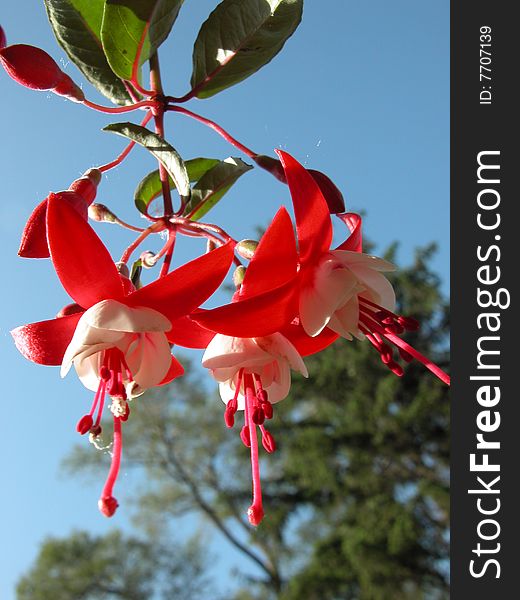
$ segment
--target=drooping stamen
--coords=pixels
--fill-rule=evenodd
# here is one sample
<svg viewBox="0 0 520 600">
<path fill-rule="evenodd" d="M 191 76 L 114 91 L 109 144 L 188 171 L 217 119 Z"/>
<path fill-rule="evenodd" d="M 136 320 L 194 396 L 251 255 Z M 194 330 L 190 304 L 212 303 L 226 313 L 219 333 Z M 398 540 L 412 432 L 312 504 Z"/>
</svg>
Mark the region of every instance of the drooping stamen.
<svg viewBox="0 0 520 600">
<path fill-rule="evenodd" d="M 225 423 L 228 428 L 232 428 L 234 424 L 234 417 L 238 409 L 238 397 L 242 384 L 243 373 L 243 369 L 239 370 L 234 397 L 227 403 L 224 413 L 224 417 Z"/>
<path fill-rule="evenodd" d="M 262 503 L 261 483 L 259 471 L 258 448 L 256 429 L 256 425 L 253 421 L 253 409 L 255 398 L 255 392 L 253 379 L 251 375 L 244 375 L 245 391 L 245 404 L 247 413 L 247 424 L 249 429 L 251 444 L 251 461 L 252 473 L 253 495 L 253 501 L 248 510 L 248 518 L 250 523 L 255 526 L 259 525 L 263 518 L 264 514 Z"/>
<path fill-rule="evenodd" d="M 102 514 L 107 517 L 111 517 L 115 512 L 118 506 L 118 502 L 113 496 L 113 489 L 119 472 L 122 452 L 122 434 L 121 419 L 118 417 L 114 417 L 113 449 L 111 466 L 98 503 L 98 507 Z"/>
<path fill-rule="evenodd" d="M 271 419 L 273 415 L 273 408 L 271 404 L 268 399 L 268 394 L 266 390 L 262 388 L 261 378 L 257 373 L 253 374 L 256 392 L 256 396 L 258 403 L 259 407 L 262 409 L 263 417 L 262 421 L 257 424 L 262 424 L 265 419 Z"/>
</svg>

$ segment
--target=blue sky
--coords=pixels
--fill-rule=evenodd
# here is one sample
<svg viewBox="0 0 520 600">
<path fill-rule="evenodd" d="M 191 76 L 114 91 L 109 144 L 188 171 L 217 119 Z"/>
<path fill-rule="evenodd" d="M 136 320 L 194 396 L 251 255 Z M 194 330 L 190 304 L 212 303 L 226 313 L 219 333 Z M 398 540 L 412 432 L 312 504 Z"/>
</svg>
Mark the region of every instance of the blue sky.
<svg viewBox="0 0 520 600">
<path fill-rule="evenodd" d="M 433 264 L 448 288 L 449 244 L 449 1 L 421 2 L 414 0 L 333 0 L 314 2 L 307 0 L 302 25 L 274 61 L 245 82 L 210 99 L 190 102 L 186 107 L 218 121 L 230 133 L 258 152 L 271 153 L 276 146 L 287 150 L 307 166 L 326 172 L 344 192 L 349 211 L 366 211 L 364 232 L 381 249 L 399 239 L 399 263 L 410 262 L 415 247 L 436 240 L 440 248 Z M 3 493 L 0 499 L 2 522 L 0 597 L 4 600 L 14 599 L 13 584 L 35 557 L 39 542 L 47 535 L 65 535 L 74 527 L 102 533 L 114 525 L 127 526 L 129 515 L 122 507 L 112 523 L 98 514 L 96 504 L 101 484 L 86 486 L 83 480 L 60 476 L 59 463 L 78 440 L 74 425 L 90 403 L 90 395 L 72 374 L 62 382 L 57 369 L 38 367 L 20 357 L 7 332 L 17 325 L 54 316 L 67 299 L 48 261 L 24 261 L 16 256 L 21 231 L 30 212 L 50 191 L 60 191 L 89 167 L 110 161 L 123 147 L 122 139 L 100 131 L 101 127 L 119 119 L 101 115 L 47 93 L 26 90 L 0 72 L 0 105 L 3 113 L 0 170 L 3 192 L 0 213 L 3 266 L 0 355 L 3 367 Z M 236 238 L 252 237 L 257 225 L 265 226 L 281 204 L 289 204 L 288 189 L 264 172 L 248 172 L 211 215 L 211 221 L 220 223 Z M 47 22 L 43 2 L 20 0 L 1 4 L 0 20 L 10 43 L 31 43 L 48 51 L 84 89 L 89 99 L 104 102 L 87 84 L 56 43 Z M 215 0 L 186 1 L 170 39 L 160 51 L 165 90 L 178 97 L 190 89 L 191 50 L 198 28 L 215 5 Z M 155 165 L 144 150 L 136 149 L 126 164 L 106 175 L 97 199 L 138 225 L 132 199 L 135 185 Z M 167 137 L 185 158 L 203 155 L 223 158 L 241 154 L 202 125 L 179 115 L 168 115 Z M 108 225 L 96 228 L 117 258 L 132 237 Z M 123 472 L 118 493 L 122 500 L 131 493 L 131 478 Z M 175 257 L 176 264 L 182 263 L 194 247 L 184 243 Z M 232 566 L 235 557 L 222 548 L 223 561 Z"/>
</svg>

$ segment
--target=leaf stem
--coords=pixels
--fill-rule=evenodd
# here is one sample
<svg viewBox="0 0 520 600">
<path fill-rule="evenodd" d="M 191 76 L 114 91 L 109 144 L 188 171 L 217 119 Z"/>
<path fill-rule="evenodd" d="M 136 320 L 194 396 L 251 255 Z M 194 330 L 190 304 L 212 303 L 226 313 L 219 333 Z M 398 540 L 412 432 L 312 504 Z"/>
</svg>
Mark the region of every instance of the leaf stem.
<svg viewBox="0 0 520 600">
<path fill-rule="evenodd" d="M 181 107 L 168 105 L 166 109 L 168 111 L 177 112 L 190 117 L 202 123 L 215 131 L 229 143 L 238 149 L 252 159 L 256 158 L 257 153 L 241 143 L 215 122 L 189 110 Z"/>
<path fill-rule="evenodd" d="M 129 112 L 142 108 L 154 108 L 157 106 L 157 102 L 153 100 L 142 100 L 133 104 L 123 106 L 119 107 L 108 107 L 100 105 L 85 99 L 82 104 L 96 111 L 105 113 L 110 114 L 117 114 Z"/>
</svg>

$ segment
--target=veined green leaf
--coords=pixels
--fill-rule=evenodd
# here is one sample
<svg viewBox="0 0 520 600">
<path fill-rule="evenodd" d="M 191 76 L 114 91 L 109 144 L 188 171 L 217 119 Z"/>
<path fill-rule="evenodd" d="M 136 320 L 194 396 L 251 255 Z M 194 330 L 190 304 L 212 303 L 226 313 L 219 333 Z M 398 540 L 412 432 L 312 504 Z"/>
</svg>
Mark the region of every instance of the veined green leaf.
<svg viewBox="0 0 520 600">
<path fill-rule="evenodd" d="M 142 181 L 138 184 L 134 194 L 134 199 L 137 209 L 142 213 L 148 215 L 148 208 L 151 202 L 161 194 L 162 190 L 162 183 L 160 179 L 159 170 L 155 170 L 145 176 Z M 200 157 L 185 161 L 185 165 L 190 182 L 198 181 L 206 172 L 220 162 L 218 159 L 204 158 Z M 173 179 L 169 176 L 169 182 L 170 188 L 175 186 Z"/>
<path fill-rule="evenodd" d="M 114 74 L 107 61 L 101 42 L 101 27 L 105 0 L 44 0 L 50 23 L 59 44 L 87 79 L 91 83 L 108 99 L 117 104 L 125 104 L 130 103 L 131 99 L 122 81 Z"/>
<path fill-rule="evenodd" d="M 184 212 L 185 215 L 190 214 L 192 220 L 197 220 L 203 217 L 225 194 L 238 179 L 239 177 L 252 168 L 252 166 L 235 157 L 230 157 L 222 161 L 206 172 L 193 188 L 191 198 Z"/>
<path fill-rule="evenodd" d="M 270 61 L 282 48 L 287 39 L 293 34 L 301 19 L 304 0 L 223 0 L 211 14 L 200 30 L 194 48 L 191 84 L 198 98 L 206 98 L 245 79 Z"/>
<path fill-rule="evenodd" d="M 161 162 L 172 179 L 181 197 L 186 201 L 190 198 L 190 188 L 189 179 L 185 164 L 176 150 L 160 136 L 139 125 L 130 122 L 110 124 L 103 128 L 104 131 L 115 133 L 134 141 L 145 148 Z"/>
<path fill-rule="evenodd" d="M 103 46 L 108 62 L 114 73 L 123 79 L 130 80 L 134 74 L 138 76 L 140 66 L 153 55 L 167 37 L 178 15 L 183 0 L 106 0 L 101 31 L 101 37 Z"/>
</svg>

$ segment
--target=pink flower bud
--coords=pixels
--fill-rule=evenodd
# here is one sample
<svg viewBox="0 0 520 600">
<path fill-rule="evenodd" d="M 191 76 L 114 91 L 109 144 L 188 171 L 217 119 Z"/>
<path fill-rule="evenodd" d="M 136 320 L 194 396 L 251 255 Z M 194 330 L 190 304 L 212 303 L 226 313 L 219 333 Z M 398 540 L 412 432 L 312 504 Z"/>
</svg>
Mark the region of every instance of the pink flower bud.
<svg viewBox="0 0 520 600">
<path fill-rule="evenodd" d="M 94 200 L 96 196 L 98 186 L 101 180 L 101 172 L 97 169 L 93 168 L 86 171 L 81 178 L 75 180 L 69 187 L 69 191 L 75 192 L 83 198 L 86 203 L 90 205 Z"/>
<path fill-rule="evenodd" d="M 112 496 L 107 496 L 109 497 L 104 497 L 99 499 L 98 503 L 98 507 L 100 511 L 104 516 L 109 517 L 113 516 L 119 505 L 116 499 Z"/>
<path fill-rule="evenodd" d="M 84 95 L 81 89 L 74 83 L 70 77 L 63 72 L 53 58 L 42 49 L 27 44 L 15 44 L 17 45 L 6 46 L 0 49 L 0 60 L 8 75 L 18 83 L 31 89 L 40 90 L 50 90 L 60 95 L 65 96 L 72 100 L 80 102 L 84 100 Z"/>
</svg>

